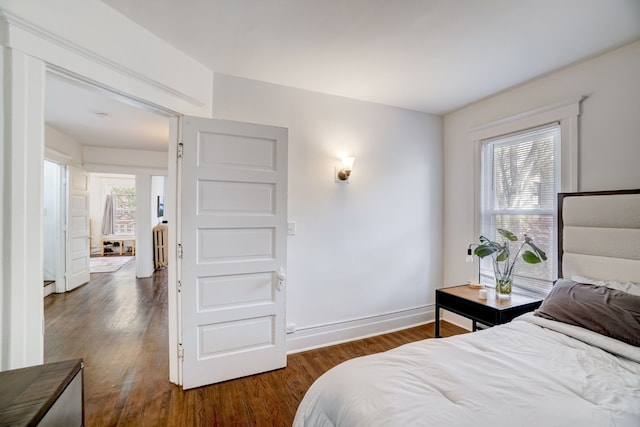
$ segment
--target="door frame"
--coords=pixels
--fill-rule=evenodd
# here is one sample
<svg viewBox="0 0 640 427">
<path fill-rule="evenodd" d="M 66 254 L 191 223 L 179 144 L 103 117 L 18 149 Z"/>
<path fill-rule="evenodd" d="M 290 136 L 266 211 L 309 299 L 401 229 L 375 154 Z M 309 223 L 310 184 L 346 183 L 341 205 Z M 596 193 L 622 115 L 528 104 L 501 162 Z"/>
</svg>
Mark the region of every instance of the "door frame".
<svg viewBox="0 0 640 427">
<path fill-rule="evenodd" d="M 44 363 L 44 332 L 42 250 L 42 167 L 44 159 L 44 113 L 45 77 L 47 72 L 58 73 L 92 85 L 122 99 L 171 117 L 186 114 L 210 116 L 213 85 L 213 72 L 190 60 L 187 56 L 152 37 L 110 10 L 99 23 L 124 25 L 122 31 L 132 40 L 157 52 L 157 57 L 145 59 L 145 63 L 133 57 L 111 59 L 111 53 L 121 48 L 117 39 L 86 44 L 85 40 L 95 40 L 94 28 L 83 28 L 76 24 L 97 15 L 93 12 L 109 8 L 97 2 L 69 14 L 48 5 L 32 13 L 30 9 L 21 10 L 20 4 L 0 8 L 0 30 L 5 36 L 0 41 L 0 57 L 3 101 L 0 105 L 6 131 L 2 137 L 6 155 L 0 152 L 0 165 L 6 173 L 3 182 L 3 206 L 0 210 L 0 237 L 6 256 L 0 262 L 1 292 L 11 296 L 0 301 L 0 319 L 4 319 L 0 329 L 0 371 Z M 174 247 L 169 253 L 169 337 L 170 381 L 179 383 L 178 367 L 177 328 L 178 315 L 176 273 L 176 252 Z M 182 75 L 172 78 L 169 71 L 159 79 L 152 70 L 160 69 L 168 60 L 170 69 L 183 68 Z M 75 31 L 66 32 L 66 38 L 47 30 L 53 21 L 57 26 L 71 25 Z M 169 190 L 175 192 L 175 169 L 169 148 Z M 175 196 L 166 209 L 170 215 L 174 212 Z M 12 8 L 24 13 L 30 20 L 12 14 Z"/>
<path fill-rule="evenodd" d="M 67 240 L 66 228 L 68 208 L 68 199 L 66 179 L 68 165 L 58 160 L 56 153 L 51 150 L 45 148 L 44 162 L 55 164 L 57 168 L 58 182 L 59 183 L 56 196 L 57 200 L 56 213 L 57 218 L 55 234 L 57 245 L 55 257 L 55 281 L 53 293 L 62 293 L 66 291 L 67 283 L 67 247 Z"/>
<path fill-rule="evenodd" d="M 169 339 L 168 343 L 169 351 L 169 381 L 178 385 L 182 385 L 182 373 L 179 355 L 180 315 L 180 304 L 176 269 L 178 264 L 176 245 L 169 245 L 168 252 L 169 261 L 167 266 L 168 288 L 168 325 Z M 164 107 L 160 106 L 98 83 L 90 79 L 67 70 L 45 64 L 47 73 L 51 73 L 102 92 L 121 101 L 129 104 L 163 116 L 169 119 L 181 117 L 183 115 Z M 176 218 L 177 208 L 177 133 L 174 134 L 170 126 L 168 150 L 167 185 L 165 189 L 168 199 L 165 203 L 165 210 L 168 218 Z M 125 172 L 123 168 L 129 169 L 124 166 L 113 172 L 101 171 L 99 173 L 125 173 L 131 175 L 136 175 L 136 192 L 139 185 L 138 174 L 134 171 Z M 42 139 L 42 146 L 44 149 L 44 139 Z M 145 172 L 155 172 L 149 169 Z M 66 277 L 65 282 L 70 278 Z"/>
</svg>

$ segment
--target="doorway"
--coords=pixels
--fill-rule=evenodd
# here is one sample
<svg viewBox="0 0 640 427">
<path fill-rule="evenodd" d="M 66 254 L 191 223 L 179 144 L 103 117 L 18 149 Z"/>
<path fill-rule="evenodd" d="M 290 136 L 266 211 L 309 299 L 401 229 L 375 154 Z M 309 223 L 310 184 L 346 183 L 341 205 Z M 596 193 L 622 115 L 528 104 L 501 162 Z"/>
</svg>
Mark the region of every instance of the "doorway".
<svg viewBox="0 0 640 427">
<path fill-rule="evenodd" d="M 87 165 L 94 172 L 134 173 L 139 176 L 168 175 L 171 202 L 165 202 L 165 208 L 174 222 L 175 187 L 176 167 L 168 164 L 168 155 L 157 150 L 133 156 L 113 152 L 105 153 L 98 147 L 88 149 L 66 138 L 57 147 L 43 146 L 43 137 L 46 133 L 44 103 L 51 98 L 44 93 L 50 88 L 50 74 L 90 85 L 110 99 L 119 99 L 141 110 L 153 113 L 166 123 L 168 118 L 185 113 L 210 116 L 212 108 L 212 71 L 154 37 L 145 37 L 140 28 L 117 14 L 100 12 L 97 4 L 70 14 L 52 6 L 45 11 L 18 7 L 3 7 L 3 12 L 12 11 L 22 19 L 4 19 L 1 26 L 10 36 L 2 39 L 3 75 L 5 100 L 5 154 L 4 163 L 12 173 L 6 175 L 2 235 L 8 251 L 0 268 L 3 276 L 13 279 L 3 282 L 3 292 L 11 294 L 12 298 L 3 300 L 0 308 L 6 321 L 0 339 L 2 350 L 1 367 L 7 369 L 41 363 L 43 355 L 42 281 L 42 188 L 43 148 L 47 156 L 50 148 L 61 153 L 62 164 Z M 170 331 L 172 378 L 177 379 L 177 321 L 175 262 L 168 265 Z M 100 15 L 100 23 L 113 28 L 124 27 L 120 38 L 109 38 L 93 43 L 95 30 L 77 23 L 90 21 Z M 121 55 L 123 43 L 133 41 L 143 51 L 153 51 L 153 55 Z M 94 135 L 87 142 L 96 143 L 103 138 L 111 139 L 106 131 Z M 70 106 L 74 106 L 71 95 L 62 90 L 61 96 Z M 111 119 L 106 118 L 105 128 L 117 128 Z M 111 170 L 114 160 L 122 161 L 119 170 Z M 145 239 L 148 251 L 152 247 L 151 239 Z M 142 254 L 141 241 L 137 244 L 137 253 Z M 150 203 L 143 216 L 150 217 Z M 169 254 L 169 259 L 175 259 L 175 248 Z"/>
<path fill-rule="evenodd" d="M 87 294 L 91 286 L 106 292 L 107 286 L 100 286 L 110 277 L 118 283 L 127 284 L 135 294 L 139 287 L 150 286 L 148 277 L 153 275 L 152 228 L 162 219 L 157 217 L 157 201 L 159 195 L 166 201 L 164 177 L 159 185 L 153 177 L 168 175 L 168 117 L 141 106 L 131 100 L 124 100 L 122 96 L 69 76 L 48 72 L 46 78 L 45 103 L 45 154 L 57 161 L 59 168 L 81 168 L 87 172 L 88 218 L 86 225 L 87 252 L 108 257 L 111 261 L 121 256 L 129 261 L 118 268 L 116 272 L 90 275 L 88 286 L 84 286 L 64 297 L 73 298 Z M 94 310 L 130 311 L 131 298 L 122 298 L 121 289 L 113 283 L 113 293 L 105 296 L 105 300 L 95 306 Z M 102 230 L 106 195 L 113 198 L 113 222 L 111 230 Z M 44 193 L 63 192 L 63 179 L 58 182 L 50 182 L 45 178 Z M 123 347 L 123 336 L 111 335 L 114 346 Z M 61 215 L 50 221 L 61 228 L 64 221 Z M 52 303 L 45 298 L 45 322 L 51 322 L 46 308 Z M 164 281 L 154 280 L 153 286 L 167 286 L 165 270 Z M 81 341 L 81 336 L 67 338 L 63 335 L 60 340 Z M 45 248 L 51 245 L 47 232 L 43 237 Z M 95 348 L 87 348 L 77 350 L 93 354 Z M 145 303 L 151 305 L 158 301 L 144 298 Z M 145 263 L 151 268 L 140 269 L 138 264 Z M 108 312 L 91 314 L 108 317 Z M 168 339 L 162 343 L 168 353 Z M 76 314 L 80 316 L 83 309 L 80 305 Z M 84 334 L 84 328 L 79 328 L 79 334 Z M 61 344 L 72 346 L 72 341 Z M 47 347 L 50 352 L 51 346 L 49 340 Z M 156 309 L 148 306 L 150 312 Z"/>
<path fill-rule="evenodd" d="M 91 173 L 89 181 L 90 197 L 90 249 L 91 253 L 90 262 L 90 273 L 109 273 L 118 271 L 133 261 L 136 256 L 136 180 L 135 175 Z M 130 272 L 135 275 L 135 270 Z"/>
<path fill-rule="evenodd" d="M 133 184 L 127 186 L 104 184 L 97 192 L 92 185 L 90 233 L 90 246 L 94 255 L 106 241 L 108 254 L 120 247 L 126 248 L 126 254 L 136 255 L 136 276 L 149 277 L 153 272 L 152 228 L 157 225 L 157 195 L 152 193 L 152 176 L 168 174 L 169 113 L 145 105 L 116 93 L 56 70 L 47 72 L 45 98 L 45 152 L 52 152 L 58 156 L 63 164 L 85 169 L 91 176 L 111 176 L 115 179 L 130 179 Z M 101 230 L 105 200 L 104 196 L 121 190 L 128 194 L 113 194 L 118 216 L 115 230 Z M 119 203 L 135 192 L 136 196 L 135 204 L 127 207 Z M 111 235 L 117 235 L 120 239 L 102 240 Z M 128 238 L 122 241 L 123 236 Z"/>
<path fill-rule="evenodd" d="M 66 166 L 45 159 L 43 169 L 43 264 L 44 296 L 57 292 L 65 292 L 65 265 L 66 259 L 65 254 L 66 246 L 63 226 L 65 222 L 65 200 L 64 177 L 66 173 Z"/>
</svg>

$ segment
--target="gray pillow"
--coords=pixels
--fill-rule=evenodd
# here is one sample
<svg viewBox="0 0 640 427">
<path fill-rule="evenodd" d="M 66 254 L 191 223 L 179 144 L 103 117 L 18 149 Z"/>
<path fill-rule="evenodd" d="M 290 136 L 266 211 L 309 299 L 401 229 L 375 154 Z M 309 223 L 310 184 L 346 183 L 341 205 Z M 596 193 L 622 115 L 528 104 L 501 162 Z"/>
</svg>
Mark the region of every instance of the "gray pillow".
<svg viewBox="0 0 640 427">
<path fill-rule="evenodd" d="M 533 314 L 537 316 L 581 327 L 624 342 L 640 348 L 640 296 L 633 295 L 625 292 L 605 287 L 579 283 L 565 279 L 559 279 L 542 304 Z"/>
</svg>

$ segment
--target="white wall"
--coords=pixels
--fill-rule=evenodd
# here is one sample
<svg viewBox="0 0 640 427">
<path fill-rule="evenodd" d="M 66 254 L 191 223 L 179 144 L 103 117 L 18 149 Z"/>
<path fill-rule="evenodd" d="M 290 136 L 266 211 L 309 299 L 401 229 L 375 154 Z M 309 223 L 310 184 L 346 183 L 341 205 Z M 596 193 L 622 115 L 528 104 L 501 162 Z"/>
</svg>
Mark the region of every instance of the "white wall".
<svg viewBox="0 0 640 427">
<path fill-rule="evenodd" d="M 136 277 L 141 278 L 146 277 L 150 277 L 154 272 L 152 239 L 153 241 L 152 228 L 156 222 L 151 220 L 151 214 L 155 209 L 155 204 L 151 195 L 152 183 L 152 175 L 147 173 L 138 173 L 135 178 L 136 184 Z"/>
<path fill-rule="evenodd" d="M 434 289 L 441 285 L 442 209 L 442 124 L 440 118 L 421 113 L 223 75 L 215 75 L 214 82 L 214 117 L 289 128 L 289 151 L 288 218 L 296 223 L 297 235 L 288 237 L 287 323 L 296 323 L 297 331 L 288 337 L 288 350 L 293 350 L 377 332 L 409 323 L 424 322 L 433 317 Z M 339 184 L 334 181 L 334 167 L 340 164 L 339 153 L 350 154 L 356 157 L 350 184 Z M 406 315 L 405 323 L 395 321 Z"/>
<path fill-rule="evenodd" d="M 167 178 L 166 176 L 151 176 L 151 202 L 152 207 L 151 212 L 151 225 L 154 226 L 161 223 L 163 220 L 168 219 L 166 209 L 167 198 L 165 190 Z M 164 199 L 165 207 L 164 216 L 158 217 L 157 212 L 157 204 L 158 196 L 160 196 Z"/>
<path fill-rule="evenodd" d="M 54 161 L 61 164 L 81 166 L 83 161 L 82 156 L 82 148 L 81 143 L 68 135 L 51 126 L 52 125 L 45 124 L 45 157 L 49 160 Z"/>
<path fill-rule="evenodd" d="M 93 172 L 130 173 L 134 171 L 143 171 L 154 172 L 160 174 L 166 173 L 168 165 L 168 153 L 164 151 L 135 150 L 104 147 L 88 146 L 86 145 L 82 147 L 83 164 L 86 169 Z"/>
<path fill-rule="evenodd" d="M 636 42 L 606 54 L 550 74 L 446 115 L 444 121 L 445 196 L 444 201 L 444 285 L 449 286 L 472 280 L 476 276 L 475 264 L 465 264 L 464 259 L 468 244 L 477 239 L 474 223 L 475 210 L 474 199 L 476 180 L 474 173 L 474 147 L 469 135 L 469 129 L 506 117 L 556 103 L 564 100 L 586 95 L 579 118 L 579 174 L 578 190 L 586 191 L 640 188 L 640 138 L 640 42 Z"/>
</svg>

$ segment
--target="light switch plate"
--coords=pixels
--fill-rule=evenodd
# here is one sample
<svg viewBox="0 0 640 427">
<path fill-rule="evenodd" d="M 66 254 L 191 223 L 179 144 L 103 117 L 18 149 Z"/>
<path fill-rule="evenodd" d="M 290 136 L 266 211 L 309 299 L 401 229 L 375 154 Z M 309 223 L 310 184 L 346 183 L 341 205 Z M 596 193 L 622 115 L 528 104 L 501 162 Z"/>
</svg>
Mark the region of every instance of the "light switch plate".
<svg viewBox="0 0 640 427">
<path fill-rule="evenodd" d="M 288 235 L 292 235 L 290 236 L 296 235 L 296 223 L 294 222 L 288 222 L 288 230 L 287 228 Z"/>
</svg>

